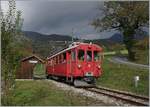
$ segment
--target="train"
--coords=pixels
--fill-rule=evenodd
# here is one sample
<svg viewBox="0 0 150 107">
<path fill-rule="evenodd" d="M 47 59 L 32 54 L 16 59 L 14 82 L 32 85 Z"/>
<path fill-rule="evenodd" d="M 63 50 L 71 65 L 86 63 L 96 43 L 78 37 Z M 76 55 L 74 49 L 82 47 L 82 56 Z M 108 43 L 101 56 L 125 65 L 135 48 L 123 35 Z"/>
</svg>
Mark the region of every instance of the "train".
<svg viewBox="0 0 150 107">
<path fill-rule="evenodd" d="M 99 46 L 95 44 L 89 43 L 78 42 L 74 42 L 71 44 L 66 48 L 60 51 L 59 52 L 48 57 L 47 56 L 46 63 L 46 77 L 49 78 L 54 78 L 59 80 L 63 80 L 74 85 L 75 87 L 90 86 L 94 86 L 96 83 L 96 79 L 100 77 L 101 76 L 103 71 L 102 70 L 103 51 L 102 47 Z"/>
</svg>

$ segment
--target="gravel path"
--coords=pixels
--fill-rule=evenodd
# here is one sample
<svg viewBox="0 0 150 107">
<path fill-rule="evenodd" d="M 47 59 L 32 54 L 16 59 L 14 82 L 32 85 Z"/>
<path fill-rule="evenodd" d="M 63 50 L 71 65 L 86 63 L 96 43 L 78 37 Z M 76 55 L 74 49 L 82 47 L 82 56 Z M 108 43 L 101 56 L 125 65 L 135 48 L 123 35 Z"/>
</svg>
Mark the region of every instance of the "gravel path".
<svg viewBox="0 0 150 107">
<path fill-rule="evenodd" d="M 51 80 L 46 80 L 52 83 L 59 88 L 61 88 L 61 89 L 66 91 L 67 89 L 68 92 L 71 91 L 74 93 L 89 97 L 95 99 L 100 102 L 102 103 L 96 103 L 96 101 L 94 105 L 92 105 L 92 106 L 96 106 L 99 105 L 100 106 L 101 105 L 106 106 L 104 105 L 119 106 L 127 106 L 131 105 L 124 102 L 117 100 L 114 98 L 110 98 L 110 97 L 94 93 L 80 88 L 76 88 L 72 86 L 70 86 L 66 84 L 58 82 Z M 89 103 L 90 107 L 91 105 Z"/>
</svg>

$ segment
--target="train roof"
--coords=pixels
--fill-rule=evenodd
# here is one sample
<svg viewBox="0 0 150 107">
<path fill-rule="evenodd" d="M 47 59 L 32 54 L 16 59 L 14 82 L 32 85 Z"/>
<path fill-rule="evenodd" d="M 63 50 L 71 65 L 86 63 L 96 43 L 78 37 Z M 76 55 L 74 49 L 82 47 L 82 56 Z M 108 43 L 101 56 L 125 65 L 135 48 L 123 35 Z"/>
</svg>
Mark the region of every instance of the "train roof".
<svg viewBox="0 0 150 107">
<path fill-rule="evenodd" d="M 49 59 L 62 53 L 74 48 L 78 47 L 80 45 L 89 45 L 89 43 L 76 42 L 73 42 L 73 43 L 69 45 L 69 47 L 51 56 L 46 59 Z M 94 45 L 98 47 L 98 45 L 95 45 L 94 43 Z M 91 42 L 90 44 L 92 44 Z"/>
</svg>

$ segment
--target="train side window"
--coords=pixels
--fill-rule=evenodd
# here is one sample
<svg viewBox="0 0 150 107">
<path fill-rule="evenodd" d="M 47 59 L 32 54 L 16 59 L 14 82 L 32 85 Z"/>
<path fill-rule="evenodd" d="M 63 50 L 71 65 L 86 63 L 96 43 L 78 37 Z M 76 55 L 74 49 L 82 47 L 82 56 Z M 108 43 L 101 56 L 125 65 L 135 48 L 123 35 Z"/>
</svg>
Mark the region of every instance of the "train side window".
<svg viewBox="0 0 150 107">
<path fill-rule="evenodd" d="M 87 59 L 86 57 L 87 61 L 92 61 L 92 51 L 87 51 Z"/>
<path fill-rule="evenodd" d="M 57 56 L 58 64 L 60 63 L 59 55 Z"/>
<path fill-rule="evenodd" d="M 52 66 L 52 60 L 49 60 L 49 65 Z"/>
<path fill-rule="evenodd" d="M 51 64 L 50 61 L 52 60 L 48 60 L 48 64 L 50 65 Z"/>
<path fill-rule="evenodd" d="M 56 63 L 56 56 L 54 59 L 54 66 Z"/>
<path fill-rule="evenodd" d="M 58 62 L 60 65 L 61 61 L 61 55 L 58 56 L 58 61 L 60 62 Z"/>
<path fill-rule="evenodd" d="M 58 56 L 56 56 L 56 64 L 58 64 Z"/>
<path fill-rule="evenodd" d="M 61 56 L 61 64 L 63 61 L 63 54 L 61 54 L 60 58 Z"/>
<path fill-rule="evenodd" d="M 56 58 L 54 58 L 54 66 L 56 63 Z"/>
<path fill-rule="evenodd" d="M 66 53 L 63 53 L 63 62 L 66 62 Z"/>
<path fill-rule="evenodd" d="M 55 65 L 55 59 L 53 58 L 52 60 L 52 64 Z"/>
<path fill-rule="evenodd" d="M 75 51 L 73 51 L 71 52 L 72 60 L 73 61 L 75 61 L 76 57 L 76 55 Z"/>
<path fill-rule="evenodd" d="M 57 57 L 57 64 L 59 64 L 59 54 Z"/>
<path fill-rule="evenodd" d="M 57 57 L 55 55 L 55 65 L 57 62 Z"/>
<path fill-rule="evenodd" d="M 52 59 L 52 67 L 54 64 L 54 59 Z"/>
<path fill-rule="evenodd" d="M 55 61 L 53 57 L 53 66 L 55 63 Z"/>
<path fill-rule="evenodd" d="M 94 61 L 99 61 L 100 59 L 100 53 L 98 51 L 94 51 Z"/>
<path fill-rule="evenodd" d="M 51 66 L 53 66 L 53 59 L 51 59 Z"/>
<path fill-rule="evenodd" d="M 57 55 L 55 58 L 55 64 L 57 64 Z"/>
<path fill-rule="evenodd" d="M 78 53 L 78 60 L 83 61 L 84 61 L 84 54 L 85 56 L 84 50 L 79 50 Z"/>
</svg>

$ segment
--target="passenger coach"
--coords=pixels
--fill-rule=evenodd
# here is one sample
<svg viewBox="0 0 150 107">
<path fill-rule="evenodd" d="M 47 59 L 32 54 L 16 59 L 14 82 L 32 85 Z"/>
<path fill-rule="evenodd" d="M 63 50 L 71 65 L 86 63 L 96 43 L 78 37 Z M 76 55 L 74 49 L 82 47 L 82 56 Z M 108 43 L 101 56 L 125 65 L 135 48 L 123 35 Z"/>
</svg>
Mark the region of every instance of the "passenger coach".
<svg viewBox="0 0 150 107">
<path fill-rule="evenodd" d="M 95 84 L 95 79 L 102 75 L 102 70 L 101 66 L 102 62 L 102 48 L 97 45 L 90 43 L 91 44 L 86 43 L 74 42 L 68 48 L 61 51 L 47 58 L 46 68 L 46 72 L 47 78 L 54 78 L 66 80 L 68 82 L 72 83 L 76 86 L 80 86 L 84 85 L 86 86 Z"/>
</svg>

